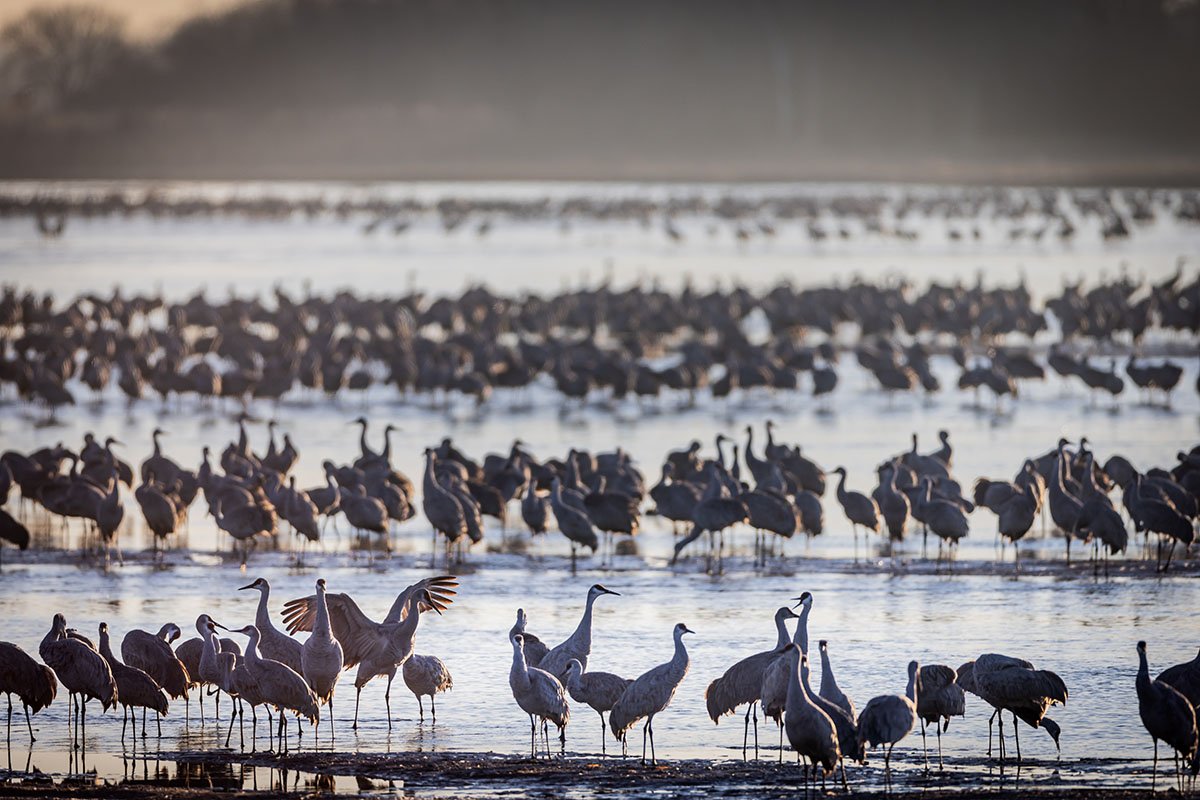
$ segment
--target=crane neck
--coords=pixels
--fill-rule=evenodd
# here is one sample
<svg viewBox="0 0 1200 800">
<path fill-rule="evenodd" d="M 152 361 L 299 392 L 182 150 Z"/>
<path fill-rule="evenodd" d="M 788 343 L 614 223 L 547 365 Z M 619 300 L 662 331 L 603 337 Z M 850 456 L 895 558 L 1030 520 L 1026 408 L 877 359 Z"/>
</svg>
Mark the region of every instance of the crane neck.
<svg viewBox="0 0 1200 800">
<path fill-rule="evenodd" d="M 368 424 L 364 421 L 359 423 L 361 427 L 360 436 L 360 449 L 363 457 L 367 457 L 372 454 L 368 446 L 366 434 Z"/>
<path fill-rule="evenodd" d="M 256 627 L 252 627 L 248 634 L 249 640 L 248 645 L 243 655 L 246 660 L 251 663 L 258 663 L 261 659 L 258 650 L 258 645 L 262 636 Z M 214 636 L 214 645 L 215 643 L 215 634 Z"/>
<path fill-rule="evenodd" d="M 313 631 L 313 635 L 318 635 L 325 639 L 329 638 L 331 634 L 331 630 L 330 621 L 326 597 L 326 589 L 322 586 L 317 588 L 316 607 L 316 613 Z"/>
<path fill-rule="evenodd" d="M 833 673 L 829 656 L 826 649 L 821 648 L 820 653 L 822 672 L 822 687 L 828 685 L 832 690 L 837 690 L 837 684 Z"/>
<path fill-rule="evenodd" d="M 579 644 L 584 645 L 586 650 L 590 652 L 593 605 L 599 594 L 589 593 L 585 606 L 585 610 L 575 631 L 571 636 L 571 640 Z"/>
<path fill-rule="evenodd" d="M 263 629 L 272 629 L 273 627 L 269 614 L 269 602 L 270 586 L 264 582 L 263 586 L 259 589 L 260 593 L 260 599 L 257 607 L 255 623 L 256 627 L 261 631 Z"/>
<path fill-rule="evenodd" d="M 909 680 L 906 691 L 906 696 L 915 706 L 918 702 L 919 686 L 919 669 L 910 670 Z"/>
<path fill-rule="evenodd" d="M 808 634 L 807 627 L 808 617 L 811 610 L 811 605 L 806 605 L 800 613 L 795 633 L 793 637 L 793 642 L 799 647 L 802 654 L 807 655 L 808 651 Z"/>
<path fill-rule="evenodd" d="M 386 462 L 390 463 L 390 456 L 391 450 L 390 437 L 393 431 L 392 427 L 385 427 L 384 434 L 384 447 L 381 456 L 384 460 Z"/>
<path fill-rule="evenodd" d="M 1136 684 L 1138 689 L 1144 689 L 1149 687 L 1150 681 L 1147 657 L 1144 648 L 1138 648 L 1139 666 L 1136 678 Z"/>
<path fill-rule="evenodd" d="M 161 450 L 159 440 L 159 433 L 157 430 L 152 434 L 153 450 L 153 456 L 161 456 Z"/>
<path fill-rule="evenodd" d="M 419 621 L 420 613 L 419 605 L 421 592 L 414 592 L 409 599 L 407 605 L 406 616 L 399 622 L 397 630 L 404 638 L 411 638 L 415 632 Z"/>
<path fill-rule="evenodd" d="M 528 668 L 523 650 L 523 646 L 513 642 L 513 659 L 510 671 L 510 682 L 528 682 Z"/>
<path fill-rule="evenodd" d="M 781 608 L 776 614 L 775 618 L 775 622 L 777 630 L 777 640 L 775 650 L 782 650 L 788 643 L 790 639 L 786 626 L 786 621 L 790 615 L 783 613 L 786 609 Z"/>
<path fill-rule="evenodd" d="M 689 657 L 683 642 L 684 631 L 676 631 L 674 635 L 674 651 L 671 663 L 672 666 L 685 672 L 689 665 Z"/>
<path fill-rule="evenodd" d="M 798 710 L 802 707 L 809 705 L 810 701 L 802 680 L 802 674 L 808 672 L 803 665 L 800 652 L 796 652 L 787 654 L 788 662 L 788 686 L 786 704 L 787 708 Z"/>
<path fill-rule="evenodd" d="M 111 665 L 115 659 L 111 649 L 110 636 L 107 627 L 99 632 L 99 651 L 103 658 Z"/>
</svg>

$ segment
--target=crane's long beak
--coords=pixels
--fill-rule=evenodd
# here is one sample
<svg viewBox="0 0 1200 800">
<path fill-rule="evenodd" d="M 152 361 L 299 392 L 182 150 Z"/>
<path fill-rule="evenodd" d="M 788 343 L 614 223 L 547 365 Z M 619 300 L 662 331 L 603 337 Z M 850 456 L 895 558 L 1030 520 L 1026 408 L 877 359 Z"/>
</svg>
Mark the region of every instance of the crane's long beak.
<svg viewBox="0 0 1200 800">
<path fill-rule="evenodd" d="M 255 584 L 253 583 L 245 586 L 239 587 L 239 591 L 248 589 L 255 588 Z"/>
<path fill-rule="evenodd" d="M 223 625 L 210 618 L 210 620 L 214 626 L 223 630 L 229 631 L 230 629 Z"/>
<path fill-rule="evenodd" d="M 620 594 L 621 593 L 601 587 L 603 588 L 603 592 L 609 594 L 617 596 L 620 596 Z"/>
<path fill-rule="evenodd" d="M 694 631 L 690 629 L 685 626 L 683 631 L 684 633 L 688 633 L 695 634 L 695 631 Z"/>
</svg>

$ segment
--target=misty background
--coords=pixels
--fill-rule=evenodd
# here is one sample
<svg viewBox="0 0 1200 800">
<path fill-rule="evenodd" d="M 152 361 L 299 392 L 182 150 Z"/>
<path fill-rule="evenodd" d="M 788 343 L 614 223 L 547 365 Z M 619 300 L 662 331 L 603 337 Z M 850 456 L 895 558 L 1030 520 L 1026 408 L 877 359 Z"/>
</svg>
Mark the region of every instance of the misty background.
<svg viewBox="0 0 1200 800">
<path fill-rule="evenodd" d="M 779 0 L 260 0 L 184 21 L 172 31 L 148 40 L 129 19 L 103 7 L 41 5 L 9 21 L 0 34 L 0 178 L 433 179 L 766 179 L 1197 184 L 1200 169 L 1200 3 L 1175 0 L 1021 0 L 991 3 L 950 0 L 811 2 Z"/>
</svg>

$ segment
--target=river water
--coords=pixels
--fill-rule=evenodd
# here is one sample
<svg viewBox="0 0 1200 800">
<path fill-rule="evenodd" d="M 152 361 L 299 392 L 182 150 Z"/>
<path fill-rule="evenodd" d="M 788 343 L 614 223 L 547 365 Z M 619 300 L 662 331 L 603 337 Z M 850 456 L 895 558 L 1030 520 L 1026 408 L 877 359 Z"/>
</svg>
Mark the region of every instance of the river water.
<svg viewBox="0 0 1200 800">
<path fill-rule="evenodd" d="M 763 569 L 753 568 L 751 532 L 735 533 L 723 574 L 706 575 L 701 550 L 671 569 L 671 528 L 648 516 L 634 550 L 606 565 L 587 555 L 572 576 L 561 535 L 527 544 L 515 505 L 507 533 L 494 524 L 460 569 L 460 593 L 444 615 L 422 617 L 416 651 L 440 656 L 454 675 L 454 690 L 438 698 L 438 722 L 418 722 L 416 702 L 397 679 L 388 731 L 380 679 L 363 690 L 359 731 L 351 731 L 353 680 L 344 677 L 338 696 L 336 745 L 322 722 L 321 749 L 527 753 L 528 724 L 506 685 L 512 653 L 506 635 L 518 606 L 528 611 L 530 630 L 552 645 L 574 630 L 589 586 L 597 581 L 620 593 L 596 604 L 591 667 L 632 677 L 670 657 L 672 625 L 686 622 L 692 669 L 654 728 L 660 758 L 740 759 L 741 716 L 713 725 L 704 709 L 704 688 L 734 661 L 773 644 L 773 611 L 806 590 L 815 596 L 809 639 L 828 639 L 839 683 L 860 709 L 876 694 L 904 692 L 908 660 L 956 666 L 987 651 L 1023 657 L 1062 676 L 1070 690 L 1069 704 L 1050 713 L 1063 726 L 1061 763 L 1047 734 L 1023 728 L 1021 746 L 1036 779 L 1066 784 L 1141 785 L 1152 747 L 1137 715 L 1135 642 L 1146 639 L 1154 671 L 1192 657 L 1200 640 L 1200 572 L 1193 557 L 1164 578 L 1139 566 L 1145 553 L 1139 536 L 1106 576 L 1063 565 L 1064 541 L 1036 527 L 1022 547 L 1022 574 L 1014 574 L 1009 546 L 1001 563 L 992 514 L 977 510 L 953 570 L 936 571 L 911 531 L 894 565 L 874 542 L 856 544 L 831 487 L 825 497 L 825 533 L 811 542 L 793 540 Z M 232 284 L 241 294 L 310 283 L 316 291 L 346 285 L 370 292 L 404 292 L 410 279 L 434 294 L 485 278 L 497 290 L 553 289 L 610 274 L 617 283 L 650 276 L 768 285 L 785 273 L 800 284 L 904 272 L 919 286 L 931 279 L 1013 283 L 1020 267 L 1038 294 L 1054 292 L 1063 279 L 1115 274 L 1121 262 L 1151 280 L 1170 274 L 1177 256 L 1197 253 L 1198 231 L 1163 218 L 1129 241 L 1108 246 L 1082 235 L 1072 245 L 1013 244 L 986 224 L 983 240 L 956 249 L 945 243 L 832 242 L 817 248 L 797 231 L 742 245 L 694 219 L 683 244 L 673 245 L 656 229 L 598 223 L 497 226 L 485 239 L 468 230 L 447 235 L 431 220 L 418 220 L 409 233 L 363 235 L 358 224 L 342 221 L 155 220 L 137 218 L 71 220 L 61 240 L 41 240 L 28 219 L 0 219 L 0 279 L 62 296 L 121 286 L 182 297 L 202 286 L 218 297 Z M 252 446 L 265 451 L 268 417 L 290 432 L 301 454 L 295 472 L 299 487 L 320 485 L 322 459 L 345 463 L 357 455 L 357 429 L 346 422 L 365 413 L 375 449 L 384 423 L 396 423 L 394 465 L 419 480 L 422 449 L 447 437 L 478 460 L 520 437 L 537 457 L 562 456 L 569 447 L 628 450 L 652 483 L 665 453 L 699 438 L 708 456 L 719 431 L 745 439 L 744 426 L 753 424 L 760 453 L 763 421 L 775 419 L 778 439 L 796 443 L 828 470 L 844 464 L 851 488 L 870 491 L 873 465 L 909 447 L 913 432 L 932 451 L 939 428 L 950 432 L 955 475 L 966 488 L 978 477 L 1011 478 L 1025 458 L 1050 450 L 1059 437 L 1087 437 L 1100 460 L 1119 452 L 1141 469 L 1174 464 L 1174 454 L 1200 440 L 1195 358 L 1189 359 L 1171 410 L 1142 406 L 1129 388 L 1114 407 L 1051 375 L 1000 413 L 951 388 L 930 397 L 886 398 L 849 357 L 842 357 L 830 414 L 813 405 L 806 382 L 795 396 L 756 394 L 684 407 L 683 398 L 665 397 L 656 405 L 564 411 L 550 387 L 539 387 L 520 411 L 500 393 L 481 412 L 465 405 L 436 410 L 378 388 L 334 404 L 295 393 L 278 406 L 253 406 Z M 236 590 L 260 575 L 272 581 L 275 622 L 284 600 L 311 593 L 316 577 L 353 596 L 367 614 L 380 619 L 400 589 L 432 572 L 429 530 L 421 515 L 392 532 L 388 556 L 329 531 L 320 547 L 302 554 L 286 532 L 275 550 L 256 551 L 242 568 L 199 505 L 160 566 L 151 563 L 138 509 L 130 494 L 120 543 L 125 564 L 76 557 L 77 529 L 65 537 L 38 515 L 28 518 L 38 544 L 23 554 L 5 547 L 0 575 L 2 636 L 34 653 L 56 610 L 89 636 L 106 620 L 115 636 L 174 620 L 190 637 L 195 616 L 205 611 L 232 628 L 252 622 L 257 594 Z M 130 410 L 114 392 L 95 401 L 82 389 L 55 426 L 41 427 L 41 413 L 5 397 L 0 413 L 2 448 L 25 451 L 58 441 L 78 448 L 85 430 L 118 437 L 134 467 L 150 452 L 150 432 L 160 425 L 166 454 L 193 468 L 205 443 L 219 452 L 237 433 L 232 410 L 142 402 Z M 80 769 L 68 756 L 65 694 L 34 719 L 38 742 L 27 750 L 23 728 L 14 725 L 10 764 L 60 775 Z M 942 741 L 950 770 L 985 779 L 988 706 L 968 695 L 966 719 L 954 719 Z M 89 715 L 86 769 L 115 780 L 130 773 L 115 714 L 104 717 Z M 181 703 L 137 754 L 217 749 L 213 720 L 201 725 L 186 725 Z M 590 709 L 574 706 L 567 751 L 599 753 L 599 721 Z M 917 769 L 921 745 L 916 731 L 897 748 L 901 769 Z M 948 358 L 933 361 L 944 386 L 953 386 L 958 369 Z M 776 728 L 759 720 L 762 746 L 777 741 Z M 493 193 L 530 191 L 529 187 L 488 186 Z"/>
</svg>

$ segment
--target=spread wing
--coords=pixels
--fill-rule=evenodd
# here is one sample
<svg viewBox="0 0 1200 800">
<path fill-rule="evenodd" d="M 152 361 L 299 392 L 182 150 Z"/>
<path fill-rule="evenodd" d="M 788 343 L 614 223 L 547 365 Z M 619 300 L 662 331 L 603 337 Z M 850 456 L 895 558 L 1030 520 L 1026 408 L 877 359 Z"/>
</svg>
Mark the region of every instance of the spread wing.
<svg viewBox="0 0 1200 800">
<path fill-rule="evenodd" d="M 332 633 L 342 646 L 344 668 L 356 665 L 374 650 L 381 637 L 380 624 L 369 619 L 348 595 L 339 593 L 326 593 L 326 599 Z M 316 614 L 316 595 L 290 600 L 284 606 L 283 619 L 289 633 L 312 630 Z"/>
<path fill-rule="evenodd" d="M 411 585 L 398 595 L 385 618 L 384 623 L 397 623 L 403 620 L 406 615 L 404 611 L 406 605 L 413 593 L 423 590 L 428 591 L 438 611 L 444 610 L 452 603 L 458 584 L 456 576 L 442 575 L 423 579 Z M 430 610 L 429 606 L 422 602 L 420 611 Z"/>
</svg>

